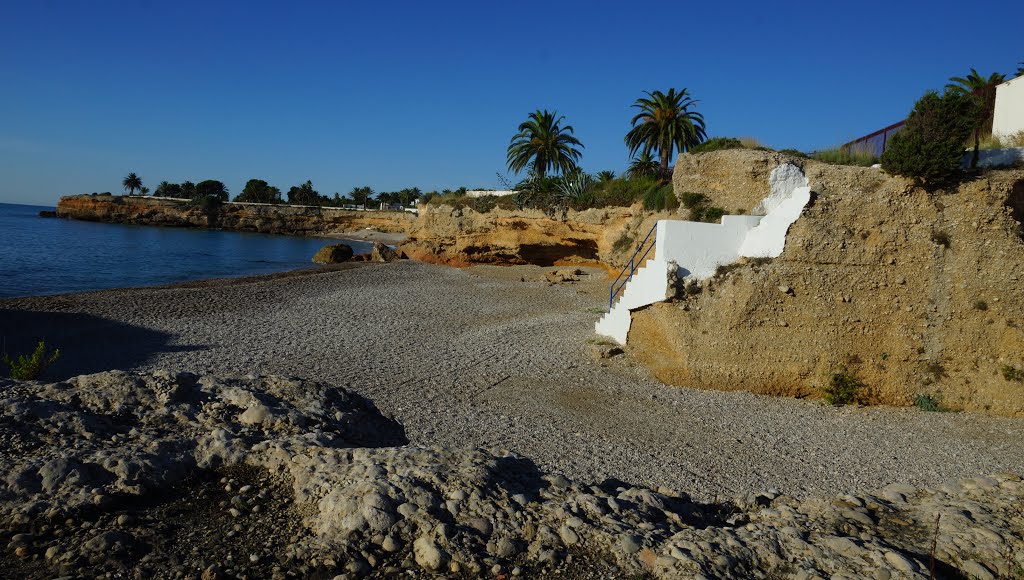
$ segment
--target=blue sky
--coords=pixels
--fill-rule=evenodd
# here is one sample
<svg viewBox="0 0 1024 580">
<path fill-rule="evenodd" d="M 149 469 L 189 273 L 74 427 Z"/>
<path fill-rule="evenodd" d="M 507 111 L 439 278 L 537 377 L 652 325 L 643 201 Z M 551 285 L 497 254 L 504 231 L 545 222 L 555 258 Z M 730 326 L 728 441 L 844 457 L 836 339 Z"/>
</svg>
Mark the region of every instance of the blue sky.
<svg viewBox="0 0 1024 580">
<path fill-rule="evenodd" d="M 772 147 L 811 150 L 838 144 L 903 118 L 919 95 L 974 67 L 983 73 L 1011 73 L 1024 58 L 1024 44 L 1002 24 L 1024 22 L 1024 2 L 996 0 L 974 10 L 961 2 L 653 2 L 648 9 L 635 2 L 212 2 L 0 0 L 0 202 L 52 204 L 63 194 L 119 190 L 121 177 L 133 170 L 152 188 L 160 181 L 219 179 L 237 194 L 248 178 L 262 178 L 284 189 L 309 179 L 327 195 L 365 184 L 380 190 L 500 186 L 495 172 L 505 173 L 505 149 L 519 122 L 538 107 L 558 110 L 585 145 L 582 165 L 587 171 L 623 170 L 629 161 L 623 139 L 632 115 L 630 105 L 647 90 L 687 87 L 697 99 L 711 135 L 751 136 Z"/>
</svg>

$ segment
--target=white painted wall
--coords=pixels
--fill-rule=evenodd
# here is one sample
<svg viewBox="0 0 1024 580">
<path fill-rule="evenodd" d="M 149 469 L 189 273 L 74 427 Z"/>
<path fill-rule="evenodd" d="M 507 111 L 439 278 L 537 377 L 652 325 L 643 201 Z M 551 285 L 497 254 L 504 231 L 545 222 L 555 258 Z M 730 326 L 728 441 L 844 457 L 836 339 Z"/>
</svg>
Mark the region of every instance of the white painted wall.
<svg viewBox="0 0 1024 580">
<path fill-rule="evenodd" d="M 739 249 L 747 235 L 763 218 L 759 216 L 726 215 L 722 217 L 720 224 L 671 220 L 660 220 L 657 224 L 657 238 L 655 252 L 655 260 L 664 263 L 674 261 L 680 266 L 680 277 L 691 277 L 697 279 L 705 279 L 713 276 L 719 266 L 734 262 L 740 257 Z"/>
<path fill-rule="evenodd" d="M 1008 136 L 1024 130 L 1024 76 L 1001 83 L 996 89 L 996 97 L 993 122 L 993 134 L 1002 137 Z"/>
<path fill-rule="evenodd" d="M 1002 168 L 1011 167 L 1024 162 L 1024 147 L 1018 147 L 1016 148 L 1008 148 L 979 150 L 978 168 Z M 965 168 L 969 167 L 973 155 L 973 151 L 967 151 L 961 161 L 961 166 Z"/>
</svg>

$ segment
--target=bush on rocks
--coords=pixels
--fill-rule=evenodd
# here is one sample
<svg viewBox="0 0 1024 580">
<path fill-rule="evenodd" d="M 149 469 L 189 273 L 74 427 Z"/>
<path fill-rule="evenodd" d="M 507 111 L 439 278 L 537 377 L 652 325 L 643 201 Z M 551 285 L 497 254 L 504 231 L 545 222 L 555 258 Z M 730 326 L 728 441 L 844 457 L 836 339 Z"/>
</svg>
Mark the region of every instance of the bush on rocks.
<svg viewBox="0 0 1024 580">
<path fill-rule="evenodd" d="M 883 169 L 889 173 L 909 177 L 931 186 L 943 186 L 954 182 L 961 173 L 960 165 L 965 151 L 964 145 L 972 132 L 977 104 L 972 95 L 964 95 L 948 92 L 942 95 L 931 91 L 918 100 L 908 118 L 905 127 L 894 136 L 881 158 Z"/>
</svg>

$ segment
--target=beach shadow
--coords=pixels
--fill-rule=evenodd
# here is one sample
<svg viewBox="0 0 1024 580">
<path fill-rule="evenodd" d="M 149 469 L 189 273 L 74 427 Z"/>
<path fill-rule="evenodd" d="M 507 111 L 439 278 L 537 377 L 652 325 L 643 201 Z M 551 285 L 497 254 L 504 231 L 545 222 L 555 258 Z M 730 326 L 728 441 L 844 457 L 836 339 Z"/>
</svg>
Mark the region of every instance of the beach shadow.
<svg viewBox="0 0 1024 580">
<path fill-rule="evenodd" d="M 0 309 L 0 353 L 5 352 L 13 358 L 22 354 L 30 354 L 40 340 L 45 341 L 48 348 L 60 348 L 60 358 L 45 373 L 41 380 L 63 380 L 73 376 L 117 369 L 127 370 L 142 365 L 158 353 L 206 350 L 207 346 L 189 346 L 170 345 L 172 334 L 134 326 L 88 314 Z M 0 373 L 7 375 L 8 368 L 0 363 Z"/>
</svg>

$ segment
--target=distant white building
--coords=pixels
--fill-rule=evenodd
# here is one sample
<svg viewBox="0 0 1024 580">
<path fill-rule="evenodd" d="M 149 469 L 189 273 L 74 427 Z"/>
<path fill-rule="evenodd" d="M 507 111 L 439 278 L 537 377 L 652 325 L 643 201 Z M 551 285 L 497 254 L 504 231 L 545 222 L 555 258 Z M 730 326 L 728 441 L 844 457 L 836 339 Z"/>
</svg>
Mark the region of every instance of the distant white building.
<svg viewBox="0 0 1024 580">
<path fill-rule="evenodd" d="M 993 121 L 993 135 L 1001 138 L 1005 138 L 1020 132 L 1024 132 L 1024 75 L 1005 82 L 997 86 Z"/>
</svg>

